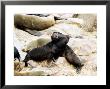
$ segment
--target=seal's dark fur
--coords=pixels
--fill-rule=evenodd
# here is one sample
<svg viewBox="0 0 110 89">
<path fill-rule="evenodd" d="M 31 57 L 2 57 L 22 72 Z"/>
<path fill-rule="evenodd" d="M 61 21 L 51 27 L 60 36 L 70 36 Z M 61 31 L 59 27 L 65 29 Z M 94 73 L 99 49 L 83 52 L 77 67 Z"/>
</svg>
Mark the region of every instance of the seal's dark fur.
<svg viewBox="0 0 110 89">
<path fill-rule="evenodd" d="M 80 71 L 83 65 L 80 60 L 79 58 L 74 52 L 67 44 L 64 51 L 64 56 L 69 63 L 73 65 L 74 65 L 74 66 L 77 70 L 78 73 L 79 69 Z"/>
<path fill-rule="evenodd" d="M 14 57 L 15 61 L 17 58 L 20 62 L 20 55 L 17 48 L 15 46 L 14 48 Z"/>
<path fill-rule="evenodd" d="M 68 35 L 64 35 L 58 32 L 54 32 L 51 37 L 52 41 L 41 47 L 32 49 L 32 50 L 28 52 L 24 60 L 23 61 L 25 62 L 25 66 L 27 66 L 27 62 L 30 60 L 38 61 L 42 61 L 47 59 L 48 60 L 53 60 L 53 61 L 57 59 L 59 56 L 59 55 L 61 52 L 65 47 L 69 40 L 69 36 Z"/>
<path fill-rule="evenodd" d="M 65 57 L 65 58 L 70 64 L 74 65 L 74 66 L 77 70 L 78 74 L 81 69 L 83 65 L 80 60 L 79 58 L 74 52 L 67 44 L 69 40 L 70 37 L 67 35 L 63 35 L 63 34 L 58 32 L 54 32 L 51 37 L 52 41 L 41 47 L 32 49 L 32 50 L 28 52 L 24 60 L 25 64 L 25 66 L 27 66 L 27 62 L 30 60 L 38 61 L 42 61 L 47 59 L 48 60 L 53 60 L 53 61 L 57 59 L 59 58 L 57 57 Z"/>
</svg>

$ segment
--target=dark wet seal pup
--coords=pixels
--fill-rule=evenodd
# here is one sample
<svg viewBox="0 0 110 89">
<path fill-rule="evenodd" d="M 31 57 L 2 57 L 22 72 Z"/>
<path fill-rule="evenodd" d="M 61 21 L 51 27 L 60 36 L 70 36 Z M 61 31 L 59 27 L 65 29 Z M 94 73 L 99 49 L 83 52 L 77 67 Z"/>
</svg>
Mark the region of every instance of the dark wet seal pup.
<svg viewBox="0 0 110 89">
<path fill-rule="evenodd" d="M 66 46 L 64 52 L 64 56 L 68 62 L 74 66 L 76 68 L 76 72 L 79 73 L 80 73 L 81 68 L 85 65 L 84 64 L 83 65 L 78 57 L 71 48 L 67 45 Z"/>
<path fill-rule="evenodd" d="M 21 58 L 18 50 L 15 46 L 14 48 L 14 60 L 15 58 L 14 62 L 17 58 L 19 61 L 20 63 L 20 58 Z"/>
<path fill-rule="evenodd" d="M 22 61 L 25 62 L 25 67 L 29 66 L 28 65 L 27 61 L 28 62 L 30 60 L 38 61 L 42 61 L 48 59 L 46 60 L 51 60 L 55 61 L 59 56 L 59 54 L 62 50 L 63 49 L 64 49 L 66 44 L 67 44 L 69 40 L 69 36 L 65 35 L 63 35 L 63 34 L 58 32 L 54 32 L 51 37 L 52 41 L 41 47 L 32 49 L 33 50 L 29 51 L 25 57 L 26 58 Z"/>
<path fill-rule="evenodd" d="M 54 59 L 56 59 L 54 60 L 59 59 L 57 58 L 61 56 L 63 51 L 64 51 L 65 47 L 68 42 L 70 38 L 70 36 L 68 35 L 63 35 L 62 33 L 58 32 L 54 32 L 51 37 L 53 43 L 52 52 L 54 55 Z"/>
</svg>

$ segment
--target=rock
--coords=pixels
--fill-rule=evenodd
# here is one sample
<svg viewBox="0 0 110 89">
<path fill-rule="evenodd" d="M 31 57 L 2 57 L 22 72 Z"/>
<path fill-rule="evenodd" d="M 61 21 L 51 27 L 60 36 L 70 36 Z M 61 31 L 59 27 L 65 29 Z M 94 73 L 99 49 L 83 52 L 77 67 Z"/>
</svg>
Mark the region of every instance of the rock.
<svg viewBox="0 0 110 89">
<path fill-rule="evenodd" d="M 95 52 L 95 54 L 97 49 L 96 46 L 96 40 L 94 39 L 85 39 L 87 38 L 83 39 L 77 39 L 71 38 L 69 41 L 68 45 L 74 50 L 76 54 L 81 56 L 84 55 L 90 55 L 90 54 Z"/>
<path fill-rule="evenodd" d="M 34 48 L 40 47 L 46 44 L 51 41 L 51 38 L 45 35 L 43 36 L 42 36 L 34 40 L 32 40 L 26 44 L 24 48 L 22 50 L 25 52 L 30 50 Z"/>
<path fill-rule="evenodd" d="M 28 42 L 32 41 L 30 40 L 35 40 L 39 37 L 35 36 L 34 36 L 20 29 L 14 28 L 14 33 L 16 37 L 19 42 L 19 44 L 21 44 L 23 46 Z M 14 42 L 16 43 L 16 39 Z"/>
<path fill-rule="evenodd" d="M 73 17 L 73 13 L 68 13 L 62 14 L 64 13 L 60 14 L 62 13 L 51 13 L 53 14 L 49 14 L 57 18 L 60 18 L 56 20 L 63 20 L 68 18 L 72 18 Z"/>
<path fill-rule="evenodd" d="M 36 36 L 40 37 L 38 36 L 44 35 L 44 33 L 40 31 L 33 30 L 27 29 L 24 30 L 26 31 L 32 35 Z"/>
<path fill-rule="evenodd" d="M 73 13 L 67 13 L 65 14 L 60 14 L 60 18 L 64 19 L 71 18 L 73 17 Z"/>
<path fill-rule="evenodd" d="M 16 61 L 14 63 L 14 70 L 19 72 L 20 71 L 23 69 L 23 66 L 21 66 L 20 62 Z"/>
<path fill-rule="evenodd" d="M 26 54 L 26 53 L 21 50 L 25 47 L 25 45 L 31 41 L 31 40 L 35 40 L 39 38 L 36 36 L 34 36 L 22 30 L 15 28 L 14 29 L 14 46 L 16 46 L 17 47 L 19 52 L 21 56 L 21 60 L 24 60 L 24 58 Z"/>
<path fill-rule="evenodd" d="M 25 15 L 21 14 L 23 15 L 19 14 L 15 14 L 14 19 L 14 25 L 18 28 L 26 30 L 25 29 L 25 28 L 29 28 L 28 29 L 40 31 L 48 28 L 54 25 L 55 23 L 54 16 L 41 17 L 32 15 Z"/>
<path fill-rule="evenodd" d="M 83 25 L 84 21 L 82 19 L 74 18 L 70 18 L 62 20 L 57 20 L 56 23 L 64 23 L 76 25 L 79 27 L 81 27 Z"/>
<path fill-rule="evenodd" d="M 97 65 L 92 63 L 86 63 L 85 66 L 84 65 L 81 71 L 81 74 L 79 75 L 85 75 L 92 76 L 90 75 L 95 76 L 97 75 Z"/>
<path fill-rule="evenodd" d="M 49 35 L 50 35 L 54 32 L 59 32 L 63 34 L 73 36 L 77 36 L 81 34 L 81 29 L 78 27 L 74 25 L 70 24 L 62 23 L 58 23 L 60 24 L 57 24 L 43 31 L 44 32 Z"/>
<path fill-rule="evenodd" d="M 96 31 L 96 26 L 97 28 L 96 24 L 97 22 L 97 18 L 96 14 L 79 14 L 77 17 L 77 18 L 82 19 L 84 20 L 84 24 L 82 25 L 82 29 L 86 31 L 91 32 Z"/>
<path fill-rule="evenodd" d="M 33 71 L 27 71 L 29 72 L 25 71 L 21 72 L 16 72 L 15 70 L 14 75 L 17 76 L 46 76 L 46 73 L 42 71 L 35 71 L 31 72 Z"/>
<path fill-rule="evenodd" d="M 59 32 L 63 34 L 70 34 L 72 37 L 72 35 L 77 36 L 75 35 L 80 35 L 81 29 L 78 25 L 74 24 L 62 23 L 58 23 L 53 26 L 49 28 L 42 31 L 31 30 L 27 29 L 25 30 L 27 31 L 31 34 L 35 36 L 38 36 L 47 35 L 51 36 L 53 32 Z"/>
</svg>

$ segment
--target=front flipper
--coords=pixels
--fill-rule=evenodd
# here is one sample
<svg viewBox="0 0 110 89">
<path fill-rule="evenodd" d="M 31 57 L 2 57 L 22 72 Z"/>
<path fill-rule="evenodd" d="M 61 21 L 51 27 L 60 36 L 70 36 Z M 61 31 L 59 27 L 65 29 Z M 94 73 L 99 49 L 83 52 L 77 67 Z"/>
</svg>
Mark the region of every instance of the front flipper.
<svg viewBox="0 0 110 89">
<path fill-rule="evenodd" d="M 52 58 L 53 62 L 56 62 L 56 59 L 54 58 Z"/>
<path fill-rule="evenodd" d="M 76 67 L 76 73 L 79 74 L 80 74 L 81 70 L 84 65 L 85 64 L 82 64 L 78 67 Z"/>
</svg>

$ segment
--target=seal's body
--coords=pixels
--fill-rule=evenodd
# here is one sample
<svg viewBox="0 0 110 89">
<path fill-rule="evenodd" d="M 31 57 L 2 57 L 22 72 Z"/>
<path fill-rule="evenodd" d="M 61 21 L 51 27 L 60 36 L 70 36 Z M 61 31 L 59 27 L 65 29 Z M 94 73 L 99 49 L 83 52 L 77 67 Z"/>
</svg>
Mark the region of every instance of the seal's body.
<svg viewBox="0 0 110 89">
<path fill-rule="evenodd" d="M 52 41 L 41 47 L 32 49 L 32 50 L 28 52 L 24 60 L 23 61 L 25 62 L 25 66 L 28 66 L 27 63 L 29 60 L 40 61 L 47 60 L 45 59 L 52 61 L 50 60 L 56 61 L 54 60 L 58 59 L 59 55 L 61 52 L 65 47 L 69 40 L 69 36 L 67 35 L 63 35 L 63 34 L 58 32 L 54 32 L 51 37 Z"/>
<path fill-rule="evenodd" d="M 73 65 L 74 65 L 74 66 L 77 70 L 78 73 L 80 69 L 81 71 L 81 69 L 84 64 L 82 64 L 79 58 L 74 52 L 67 44 L 64 51 L 64 56 L 69 63 Z"/>
</svg>

